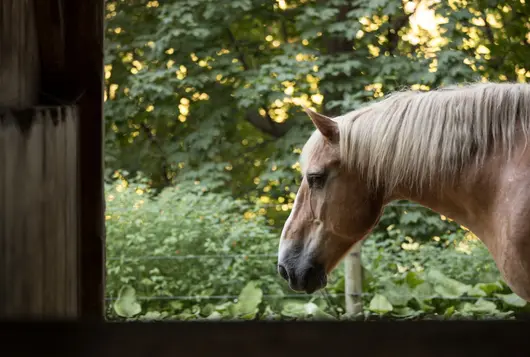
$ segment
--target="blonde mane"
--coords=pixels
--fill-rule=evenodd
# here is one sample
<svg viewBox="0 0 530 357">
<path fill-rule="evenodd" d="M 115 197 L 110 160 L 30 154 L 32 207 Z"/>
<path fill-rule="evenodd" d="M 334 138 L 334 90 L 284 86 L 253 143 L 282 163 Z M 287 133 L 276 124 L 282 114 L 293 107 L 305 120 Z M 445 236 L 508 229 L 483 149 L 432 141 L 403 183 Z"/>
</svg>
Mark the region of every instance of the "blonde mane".
<svg viewBox="0 0 530 357">
<path fill-rule="evenodd" d="M 376 103 L 334 119 L 338 122 L 340 133 L 340 149 L 341 161 L 351 169 L 355 169 L 377 187 L 384 187 L 387 194 L 399 185 L 406 185 L 420 190 L 426 185 L 450 183 L 464 168 L 474 164 L 481 165 L 491 152 L 510 154 L 519 139 L 527 140 L 530 129 L 530 84 L 512 84 L 482 83 L 423 92 L 409 91 L 397 92 Z"/>
</svg>

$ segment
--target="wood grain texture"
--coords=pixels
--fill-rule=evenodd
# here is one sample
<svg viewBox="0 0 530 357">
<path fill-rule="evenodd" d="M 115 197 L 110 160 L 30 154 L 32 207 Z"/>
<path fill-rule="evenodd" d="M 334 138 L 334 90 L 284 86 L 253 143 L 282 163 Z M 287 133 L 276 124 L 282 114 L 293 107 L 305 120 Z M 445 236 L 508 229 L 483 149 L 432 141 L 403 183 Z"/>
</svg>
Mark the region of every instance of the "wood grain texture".
<svg viewBox="0 0 530 357">
<path fill-rule="evenodd" d="M 78 283 L 79 265 L 78 239 L 79 235 L 78 222 L 79 221 L 77 205 L 79 200 L 78 185 L 78 174 L 79 170 L 77 157 L 78 147 L 78 121 L 73 119 L 78 117 L 78 112 L 76 107 L 65 107 L 65 151 L 66 179 L 67 185 L 65 193 L 66 197 L 65 203 L 66 237 L 65 241 L 66 267 L 70 270 L 66 277 L 66 285 L 68 289 L 65 298 L 65 311 L 68 316 L 74 317 L 78 315 L 78 297 L 80 284 Z"/>
<path fill-rule="evenodd" d="M 125 323 L 97 324 L 76 322 L 16 323 L 0 323 L 0 344 L 7 350 L 12 347 L 17 349 L 16 356 L 41 356 L 111 357 L 122 356 L 132 357 L 217 356 L 288 357 L 331 356 L 342 354 L 354 356 L 394 357 L 398 356 L 415 357 L 528 356 L 530 341 L 527 336 L 530 325 L 524 322 L 504 321 L 482 321 L 450 322 L 420 321 L 396 322 L 236 322 Z M 20 344 L 17 340 L 22 337 L 32 343 Z"/>
<path fill-rule="evenodd" d="M 38 99 L 39 64 L 37 37 L 35 22 L 34 0 L 1 0 L 0 5 L 0 107 L 26 108 L 36 104 Z"/>
<path fill-rule="evenodd" d="M 74 317 L 78 315 L 77 303 L 79 287 L 78 272 L 78 228 L 77 182 L 78 178 L 77 153 L 77 112 L 74 108 L 50 107 L 30 110 L 4 111 L 0 116 L 0 134 L 4 162 L 0 174 L 2 178 L 0 188 L 2 200 L 0 214 L 1 227 L 0 244 L 3 249 L 0 261 L 1 282 L 0 318 L 13 317 Z"/>
<path fill-rule="evenodd" d="M 26 138 L 27 142 L 26 159 L 27 168 L 25 181 L 27 182 L 27 188 L 23 197 L 26 201 L 25 211 L 28 212 L 27 232 L 26 237 L 27 249 L 26 253 L 28 257 L 32 262 L 28 267 L 28 275 L 25 277 L 33 282 L 30 288 L 30 303 L 27 308 L 29 314 L 38 314 L 44 309 L 42 294 L 31 296 L 32 290 L 39 291 L 43 291 L 43 283 L 42 274 L 44 270 L 44 258 L 43 253 L 46 242 L 42 239 L 37 239 L 41 236 L 44 226 L 43 205 L 44 203 L 42 190 L 43 174 L 43 167 L 46 163 L 42 154 L 43 146 L 45 142 L 44 131 L 45 119 L 39 110 L 34 115 L 34 120 Z"/>
<path fill-rule="evenodd" d="M 5 239 L 2 239 L 5 233 L 6 224 L 5 222 L 6 216 L 4 200 L 5 193 L 4 191 L 5 183 L 5 174 L 6 170 L 0 169 L 0 262 L 5 262 Z M 5 165 L 6 155 L 6 150 L 5 143 L 7 138 L 7 134 L 4 130 L 0 130 L 0 163 L 1 167 Z M 6 279 L 5 272 L 0 270 L 0 306 L 5 305 L 6 296 L 7 292 L 2 288 L 7 285 Z M 4 115 L 0 114 L 0 124 L 2 124 L 3 116 Z"/>
<path fill-rule="evenodd" d="M 105 237 L 103 166 L 103 62 L 104 0 L 69 1 L 65 0 L 1 0 L 0 8 L 0 114 L 4 119 L 1 129 L 0 156 L 0 226 L 0 267 L 21 265 L 11 260 L 30 257 L 35 263 L 31 270 L 25 268 L 16 274 L 24 281 L 41 276 L 34 289 L 41 290 L 39 297 L 29 298 L 33 290 L 24 285 L 12 291 L 3 290 L 18 284 L 10 271 L 0 270 L 0 317 L 8 305 L 25 304 L 28 314 L 32 311 L 49 314 L 68 312 L 71 316 L 90 316 L 100 320 L 104 319 Z M 18 120 L 17 127 L 4 125 L 10 115 L 5 110 L 31 110 L 40 106 L 42 125 L 33 127 L 34 121 Z M 56 130 L 49 124 L 54 117 L 74 115 L 79 119 L 75 122 L 64 121 L 67 125 Z M 10 136 L 17 131 L 32 128 L 29 135 L 41 135 L 41 141 L 23 142 L 20 135 Z M 18 177 L 22 171 L 30 171 L 26 165 L 31 165 L 31 172 L 25 172 L 37 181 L 40 176 L 42 182 L 39 187 Z M 14 217 L 16 212 L 27 211 L 33 214 L 36 209 L 41 213 L 40 219 Z M 58 296 L 54 280 L 71 287 L 65 294 Z M 48 114 L 42 106 L 62 106 L 64 111 L 59 115 L 50 107 Z M 41 241 L 35 242 L 30 239 L 38 230 L 43 234 Z M 53 231 L 53 244 L 59 244 L 61 248 L 51 246 L 47 240 Z M 52 173 L 65 169 L 67 174 L 57 177 Z M 35 170 L 40 160 L 43 170 Z M 39 145 L 39 156 L 32 155 Z M 18 314 L 15 309 L 9 314 Z"/>
<path fill-rule="evenodd" d="M 17 218 L 17 213 L 20 209 L 16 195 L 16 191 L 20 189 L 17 178 L 17 162 L 19 158 L 19 142 L 21 138 L 15 125 L 15 119 L 11 113 L 7 111 L 0 120 L 5 138 L 5 159 L 3 167 L 4 173 L 4 185 L 3 189 L 4 203 L 3 220 L 5 225 L 4 232 L 2 237 L 4 250 L 3 265 L 0 269 L 4 275 L 4 285 L 2 288 L 5 294 L 5 308 L 6 313 L 13 309 L 17 308 L 21 293 L 19 279 L 20 272 L 12 268 L 18 264 L 22 266 L 21 262 L 17 262 L 18 254 L 16 245 L 18 243 L 15 237 L 23 238 L 20 229 L 20 222 Z"/>
<path fill-rule="evenodd" d="M 82 317 L 104 320 L 105 264 L 105 229 L 104 210 L 105 212 L 103 169 L 104 144 L 103 95 L 104 82 L 103 61 L 104 0 L 87 0 L 83 1 L 64 1 L 64 24 L 67 72 L 72 79 L 69 89 L 70 92 L 79 94 L 76 102 L 79 112 L 79 147 L 78 156 L 80 163 L 79 197 L 80 215 L 79 227 L 80 233 L 80 275 L 81 287 L 79 307 Z"/>
</svg>

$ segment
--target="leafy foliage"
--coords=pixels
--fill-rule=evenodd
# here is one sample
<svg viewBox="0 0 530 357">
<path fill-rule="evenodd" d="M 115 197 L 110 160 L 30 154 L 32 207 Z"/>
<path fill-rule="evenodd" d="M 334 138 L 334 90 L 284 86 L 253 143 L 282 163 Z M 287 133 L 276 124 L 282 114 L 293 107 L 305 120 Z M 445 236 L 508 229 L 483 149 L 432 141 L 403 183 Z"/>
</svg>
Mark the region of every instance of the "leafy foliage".
<svg viewBox="0 0 530 357">
<path fill-rule="evenodd" d="M 278 233 L 264 223 L 264 217 L 255 214 L 256 208 L 235 200 L 226 194 L 213 192 L 194 184 L 167 188 L 152 198 L 149 188 L 143 183 L 131 184 L 123 181 L 108 187 L 107 230 L 107 294 L 116 301 L 109 305 L 108 318 L 158 319 L 163 318 L 190 319 L 329 319 L 345 318 L 343 270 L 339 267 L 331 277 L 327 294 L 304 295 L 292 293 L 275 270 Z M 363 250 L 365 319 L 374 316 L 391 316 L 395 318 L 416 318 L 422 316 L 469 317 L 492 316 L 507 317 L 526 309 L 526 303 L 507 288 L 483 245 L 461 228 L 442 244 L 434 240 L 422 242 L 403 235 L 399 228 L 388 226 L 386 239 L 376 233 L 364 242 Z"/>
<path fill-rule="evenodd" d="M 530 14 L 528 8 L 520 1 L 451 1 L 447 2 L 383 1 L 233 0 L 222 6 L 212 0 L 160 1 L 129 1 L 107 1 L 106 64 L 106 163 L 109 181 L 116 170 L 133 177 L 139 172 L 148 175 L 150 186 L 158 189 L 188 180 L 212 180 L 217 188 L 228 188 L 235 197 L 255 201 L 266 195 L 268 204 L 264 209 L 270 223 L 279 226 L 286 216 L 298 179 L 297 154 L 312 129 L 310 122 L 299 110 L 299 104 L 314 106 L 331 115 L 350 110 L 390 92 L 408 86 L 422 90 L 438 86 L 482 79 L 525 81 L 530 75 L 527 64 L 530 53 L 527 24 Z"/>
</svg>

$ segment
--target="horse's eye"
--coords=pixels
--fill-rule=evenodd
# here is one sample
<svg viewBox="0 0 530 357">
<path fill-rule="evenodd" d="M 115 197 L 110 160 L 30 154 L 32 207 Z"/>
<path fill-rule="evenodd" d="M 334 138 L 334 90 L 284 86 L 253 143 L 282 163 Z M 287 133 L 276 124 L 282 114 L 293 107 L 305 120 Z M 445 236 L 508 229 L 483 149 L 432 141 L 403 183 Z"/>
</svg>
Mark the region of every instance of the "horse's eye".
<svg viewBox="0 0 530 357">
<path fill-rule="evenodd" d="M 307 180 L 310 188 L 321 188 L 325 185 L 326 179 L 327 178 L 325 174 L 321 173 L 315 173 L 313 174 L 308 174 L 307 176 Z"/>
</svg>

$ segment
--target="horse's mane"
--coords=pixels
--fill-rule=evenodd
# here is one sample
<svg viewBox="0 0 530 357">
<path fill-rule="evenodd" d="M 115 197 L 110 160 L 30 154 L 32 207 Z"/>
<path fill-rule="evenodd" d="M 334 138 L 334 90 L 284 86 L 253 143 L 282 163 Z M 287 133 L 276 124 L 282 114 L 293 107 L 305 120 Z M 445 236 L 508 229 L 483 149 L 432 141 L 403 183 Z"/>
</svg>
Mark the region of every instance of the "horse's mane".
<svg viewBox="0 0 530 357">
<path fill-rule="evenodd" d="M 522 138 L 527 141 L 530 130 L 530 84 L 513 84 L 482 83 L 456 87 L 444 88 L 427 92 L 409 91 L 396 92 L 380 101 L 334 119 L 339 123 L 341 161 L 366 176 L 370 183 L 379 186 L 382 182 L 387 193 L 391 191 L 398 185 L 406 185 L 420 190 L 426 185 L 448 183 L 458 175 L 464 167 L 475 164 L 480 166 L 491 152 L 511 154 L 517 139 Z"/>
</svg>

